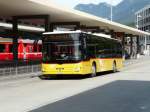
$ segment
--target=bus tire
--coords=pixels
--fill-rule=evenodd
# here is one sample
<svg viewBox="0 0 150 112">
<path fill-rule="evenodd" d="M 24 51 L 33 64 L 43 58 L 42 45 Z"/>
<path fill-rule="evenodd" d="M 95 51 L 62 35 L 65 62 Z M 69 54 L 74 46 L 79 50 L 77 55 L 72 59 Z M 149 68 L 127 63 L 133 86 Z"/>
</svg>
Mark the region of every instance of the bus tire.
<svg viewBox="0 0 150 112">
<path fill-rule="evenodd" d="M 92 69 L 91 67 L 92 70 L 91 77 L 96 77 L 96 64 L 94 62 L 92 65 Z"/>
<path fill-rule="evenodd" d="M 38 77 L 42 80 L 47 80 L 49 78 L 43 75 L 41 75 Z"/>
<path fill-rule="evenodd" d="M 113 63 L 113 73 L 117 72 L 117 68 L 115 60 Z"/>
</svg>

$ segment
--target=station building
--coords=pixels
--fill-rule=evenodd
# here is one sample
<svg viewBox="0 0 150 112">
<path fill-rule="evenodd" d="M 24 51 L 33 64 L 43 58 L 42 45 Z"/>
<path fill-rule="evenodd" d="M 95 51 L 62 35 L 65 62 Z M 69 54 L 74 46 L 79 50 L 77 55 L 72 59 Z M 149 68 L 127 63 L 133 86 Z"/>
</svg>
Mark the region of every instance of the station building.
<svg viewBox="0 0 150 112">
<path fill-rule="evenodd" d="M 148 32 L 150 32 L 150 5 L 148 5 L 146 6 L 135 13 L 136 19 L 135 24 L 136 22 L 136 27 L 140 30 Z M 145 54 L 150 54 L 150 36 L 140 36 L 139 41 L 140 39 L 141 52 L 143 52 L 143 50 Z"/>
</svg>

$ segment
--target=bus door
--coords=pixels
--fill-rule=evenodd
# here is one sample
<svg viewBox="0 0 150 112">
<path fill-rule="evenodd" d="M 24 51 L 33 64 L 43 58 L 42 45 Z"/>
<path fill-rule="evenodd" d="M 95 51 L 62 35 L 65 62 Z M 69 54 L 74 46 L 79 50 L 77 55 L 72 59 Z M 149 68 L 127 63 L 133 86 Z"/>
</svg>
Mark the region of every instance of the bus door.
<svg viewBox="0 0 150 112">
<path fill-rule="evenodd" d="M 90 73 L 91 73 L 91 60 L 92 58 L 90 50 L 91 52 L 90 48 L 91 48 L 90 44 L 92 43 L 88 42 L 87 35 L 83 35 L 83 39 L 82 37 L 81 41 L 82 39 L 81 44 L 83 45 L 79 46 L 82 48 L 80 48 L 83 54 L 83 64 L 84 70 L 86 70 L 87 74 Z M 85 72 L 86 71 L 84 71 L 84 72 Z"/>
</svg>

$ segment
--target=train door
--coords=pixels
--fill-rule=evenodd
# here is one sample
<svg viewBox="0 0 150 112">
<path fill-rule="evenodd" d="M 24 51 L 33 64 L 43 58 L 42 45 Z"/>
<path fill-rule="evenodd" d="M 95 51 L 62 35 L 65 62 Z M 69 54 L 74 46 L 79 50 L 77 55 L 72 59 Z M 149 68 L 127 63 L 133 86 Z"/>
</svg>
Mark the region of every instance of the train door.
<svg viewBox="0 0 150 112">
<path fill-rule="evenodd" d="M 31 60 L 34 59 L 33 52 L 33 46 L 31 44 L 27 44 L 26 47 L 26 59 L 27 59 Z"/>
</svg>

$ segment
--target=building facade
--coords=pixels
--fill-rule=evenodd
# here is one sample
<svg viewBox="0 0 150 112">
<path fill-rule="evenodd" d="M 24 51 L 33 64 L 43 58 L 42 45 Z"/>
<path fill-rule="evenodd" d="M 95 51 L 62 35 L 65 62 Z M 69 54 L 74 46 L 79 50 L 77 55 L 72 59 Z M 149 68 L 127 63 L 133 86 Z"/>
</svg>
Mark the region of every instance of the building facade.
<svg viewBox="0 0 150 112">
<path fill-rule="evenodd" d="M 135 18 L 136 16 L 135 23 L 136 27 L 140 30 L 148 32 L 150 32 L 150 4 L 146 6 L 135 13 Z M 140 43 L 141 54 L 150 54 L 150 36 L 144 36 L 146 37 L 141 36 L 139 39 Z"/>
</svg>

